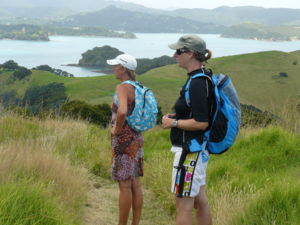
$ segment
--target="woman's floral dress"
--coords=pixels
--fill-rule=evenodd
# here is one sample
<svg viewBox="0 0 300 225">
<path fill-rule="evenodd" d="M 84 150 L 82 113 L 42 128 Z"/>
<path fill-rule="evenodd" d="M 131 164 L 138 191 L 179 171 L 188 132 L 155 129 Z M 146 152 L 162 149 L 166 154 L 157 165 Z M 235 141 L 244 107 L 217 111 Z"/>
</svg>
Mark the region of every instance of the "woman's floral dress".
<svg viewBox="0 0 300 225">
<path fill-rule="evenodd" d="M 112 179 L 117 180 L 124 180 L 133 179 L 140 176 L 143 176 L 143 161 L 144 149 L 143 151 L 144 142 L 142 133 L 134 131 L 128 124 L 126 120 L 119 135 L 112 135 L 111 139 L 112 141 Z M 112 124 L 115 123 L 118 106 L 113 102 L 112 109 Z M 128 104 L 128 111 L 127 115 L 131 114 L 134 108 L 134 102 Z"/>
</svg>

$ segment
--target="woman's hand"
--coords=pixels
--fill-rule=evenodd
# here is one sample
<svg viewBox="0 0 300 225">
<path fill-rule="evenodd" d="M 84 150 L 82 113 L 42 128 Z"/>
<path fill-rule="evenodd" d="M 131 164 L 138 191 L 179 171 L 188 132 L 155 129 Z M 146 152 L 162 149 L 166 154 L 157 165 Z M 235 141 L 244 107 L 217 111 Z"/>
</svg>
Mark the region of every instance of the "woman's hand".
<svg viewBox="0 0 300 225">
<path fill-rule="evenodd" d="M 173 127 L 173 123 L 175 119 L 173 119 L 175 116 L 175 114 L 167 114 L 163 116 L 162 119 L 162 128 L 164 129 L 171 128 Z"/>
</svg>

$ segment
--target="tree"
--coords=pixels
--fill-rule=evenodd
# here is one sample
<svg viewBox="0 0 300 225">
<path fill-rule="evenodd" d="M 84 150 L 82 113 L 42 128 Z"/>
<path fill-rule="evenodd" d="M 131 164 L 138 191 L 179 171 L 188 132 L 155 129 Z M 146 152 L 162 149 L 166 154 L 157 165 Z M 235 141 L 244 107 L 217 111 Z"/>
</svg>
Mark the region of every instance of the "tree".
<svg viewBox="0 0 300 225">
<path fill-rule="evenodd" d="M 14 80 L 20 80 L 32 74 L 31 70 L 28 69 L 24 67 L 19 67 L 19 69 L 15 71 L 12 75 Z"/>
<path fill-rule="evenodd" d="M 12 90 L 14 91 L 3 92 L 5 93 L 0 94 L 0 102 L 3 107 L 6 108 L 19 105 L 21 103 L 21 99 L 18 98 L 16 91 Z"/>
<path fill-rule="evenodd" d="M 53 68 L 48 65 L 42 65 L 38 66 L 32 69 L 36 70 L 39 70 L 51 72 L 54 72 Z"/>
<path fill-rule="evenodd" d="M 74 75 L 65 71 L 58 69 L 53 68 L 47 65 L 41 65 L 32 69 L 36 70 L 40 70 L 50 72 L 60 76 L 69 77 L 74 77 Z"/>
<path fill-rule="evenodd" d="M 144 58 L 140 59 L 137 59 L 137 66 L 138 64 L 136 71 L 137 74 L 141 74 L 154 68 L 155 68 L 171 64 L 175 64 L 176 62 L 175 58 L 164 55 L 164 56 L 159 57 L 151 59 Z"/>
<path fill-rule="evenodd" d="M 67 96 L 65 92 L 65 88 L 63 83 L 50 83 L 50 84 L 43 86 L 35 86 L 28 89 L 25 93 L 23 100 L 23 105 L 27 107 L 31 110 L 34 115 L 35 115 L 42 111 L 47 110 L 57 110 L 62 104 L 66 102 L 67 98 Z"/>
<path fill-rule="evenodd" d="M 77 119 L 85 120 L 89 122 L 94 123 L 103 127 L 105 127 L 109 124 L 111 117 L 111 110 L 109 104 L 91 105 L 83 101 L 77 100 L 71 100 L 73 101 L 66 102 L 61 108 L 61 113 L 63 116 L 67 116 L 72 118 Z"/>
<path fill-rule="evenodd" d="M 108 68 L 108 66 L 106 62 L 106 60 L 114 58 L 118 55 L 119 55 L 124 53 L 120 51 L 116 48 L 111 47 L 107 45 L 100 47 L 96 47 L 91 50 L 89 50 L 82 54 L 82 58 L 79 61 L 79 65 L 82 66 L 95 66 L 104 68 Z"/>
<path fill-rule="evenodd" d="M 19 68 L 18 64 L 12 60 L 8 60 L 10 61 L 7 61 L 3 64 L 2 65 L 3 68 L 6 69 L 11 70 L 15 70 Z"/>
</svg>

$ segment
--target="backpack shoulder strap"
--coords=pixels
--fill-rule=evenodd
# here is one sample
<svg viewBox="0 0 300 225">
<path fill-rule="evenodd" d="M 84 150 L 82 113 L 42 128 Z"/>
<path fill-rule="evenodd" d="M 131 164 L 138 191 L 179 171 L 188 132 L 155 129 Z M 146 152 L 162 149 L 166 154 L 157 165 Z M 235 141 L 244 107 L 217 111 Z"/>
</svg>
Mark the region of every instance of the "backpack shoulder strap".
<svg viewBox="0 0 300 225">
<path fill-rule="evenodd" d="M 137 86 L 136 82 L 131 80 L 128 80 L 124 81 L 120 84 L 130 84 L 135 87 Z"/>
<path fill-rule="evenodd" d="M 190 77 L 190 78 L 187 83 L 185 87 L 185 99 L 188 106 L 190 107 L 190 96 L 189 92 L 191 81 L 196 78 L 200 77 L 204 77 L 207 78 L 214 86 L 214 83 L 211 77 L 203 73 L 200 73 L 196 74 Z"/>
<path fill-rule="evenodd" d="M 142 88 L 143 87 L 139 82 L 131 80 L 127 80 L 125 81 L 124 81 L 120 84 L 129 84 L 136 88 L 140 88 L 138 87 Z M 114 102 L 117 106 L 118 104 L 117 91 L 116 93 L 115 91 L 114 98 Z"/>
<path fill-rule="evenodd" d="M 136 88 L 140 88 L 143 89 L 146 87 L 144 86 L 140 83 L 141 82 L 131 80 L 125 80 L 127 81 L 123 81 L 122 84 L 130 84 Z"/>
</svg>

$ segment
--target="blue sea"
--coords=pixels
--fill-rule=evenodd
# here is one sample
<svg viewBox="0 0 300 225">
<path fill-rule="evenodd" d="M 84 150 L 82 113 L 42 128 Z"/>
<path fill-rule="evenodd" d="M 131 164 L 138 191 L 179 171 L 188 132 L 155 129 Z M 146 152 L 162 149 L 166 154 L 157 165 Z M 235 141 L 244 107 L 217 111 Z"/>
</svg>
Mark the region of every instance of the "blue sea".
<svg viewBox="0 0 300 225">
<path fill-rule="evenodd" d="M 82 77 L 104 75 L 96 72 L 92 69 L 70 66 L 66 66 L 66 64 L 77 64 L 81 57 L 81 54 L 95 47 L 100 47 L 106 45 L 117 48 L 126 53 L 131 54 L 137 58 L 152 58 L 164 55 L 173 56 L 173 51 L 168 48 L 168 44 L 175 43 L 182 34 L 159 33 L 136 33 L 137 39 L 125 39 L 115 38 L 93 37 L 50 36 L 50 42 L 25 41 L 7 40 L 0 40 L 0 63 L 10 60 L 14 60 L 20 65 L 30 68 L 46 64 L 54 68 L 62 69 L 71 73 L 76 77 Z M 207 43 L 207 48 L 213 52 L 213 57 L 216 57 L 256 52 L 272 50 L 277 50 L 287 52 L 300 50 L 300 41 L 284 42 L 278 42 L 251 40 L 236 39 L 230 38 L 221 38 L 220 35 L 210 34 L 199 34 Z"/>
</svg>

